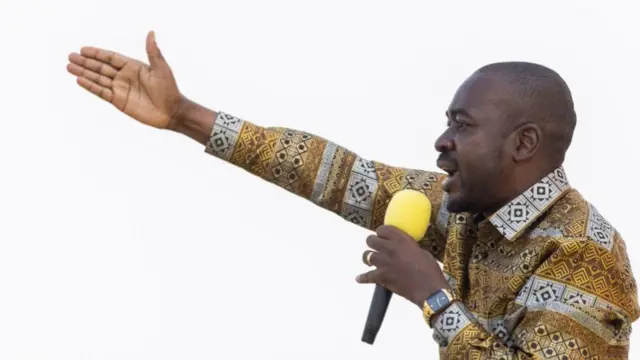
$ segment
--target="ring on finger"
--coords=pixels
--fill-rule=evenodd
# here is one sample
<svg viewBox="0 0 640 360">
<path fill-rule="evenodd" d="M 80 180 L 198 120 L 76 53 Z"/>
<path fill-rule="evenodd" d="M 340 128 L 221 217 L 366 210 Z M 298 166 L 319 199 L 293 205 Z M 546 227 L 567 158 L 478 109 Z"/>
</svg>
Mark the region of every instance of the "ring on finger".
<svg viewBox="0 0 640 360">
<path fill-rule="evenodd" d="M 373 264 L 371 262 L 371 258 L 374 253 L 374 251 L 367 251 L 367 253 L 365 257 L 365 263 L 369 266 L 373 266 Z"/>
</svg>

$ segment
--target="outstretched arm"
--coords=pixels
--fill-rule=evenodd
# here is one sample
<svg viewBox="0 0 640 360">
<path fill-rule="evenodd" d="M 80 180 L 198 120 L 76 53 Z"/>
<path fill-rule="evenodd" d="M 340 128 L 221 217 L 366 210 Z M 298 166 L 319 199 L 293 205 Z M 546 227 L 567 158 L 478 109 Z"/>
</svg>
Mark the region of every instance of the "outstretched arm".
<svg viewBox="0 0 640 360">
<path fill-rule="evenodd" d="M 206 145 L 206 152 L 243 169 L 290 192 L 305 198 L 355 224 L 372 230 L 382 225 L 387 205 L 393 194 L 399 190 L 409 188 L 421 191 L 428 196 L 434 209 L 428 233 L 421 245 L 441 259 L 445 241 L 445 234 L 448 217 L 446 209 L 442 207 L 443 193 L 441 186 L 444 175 L 432 172 L 394 167 L 372 160 L 365 159 L 348 149 L 319 136 L 298 130 L 279 127 L 266 128 L 226 113 L 211 111 L 189 100 L 179 115 L 176 130 Z"/>
<path fill-rule="evenodd" d="M 442 260 L 448 214 L 443 203 L 442 183 L 445 174 L 389 166 L 380 162 L 366 159 L 343 147 L 319 136 L 302 131 L 278 127 L 263 127 L 225 113 L 213 111 L 191 101 L 181 94 L 171 70 L 156 43 L 154 33 L 150 32 L 147 37 L 146 48 L 150 65 L 108 50 L 91 47 L 84 47 L 80 53 L 69 55 L 68 71 L 76 76 L 79 85 L 117 107 L 121 111 L 145 125 L 179 132 L 205 145 L 208 153 L 239 167 L 294 194 L 301 196 L 357 225 L 373 230 L 383 223 L 385 210 L 392 195 L 400 189 L 410 188 L 424 192 L 431 201 L 433 210 L 429 230 L 421 245 Z"/>
</svg>

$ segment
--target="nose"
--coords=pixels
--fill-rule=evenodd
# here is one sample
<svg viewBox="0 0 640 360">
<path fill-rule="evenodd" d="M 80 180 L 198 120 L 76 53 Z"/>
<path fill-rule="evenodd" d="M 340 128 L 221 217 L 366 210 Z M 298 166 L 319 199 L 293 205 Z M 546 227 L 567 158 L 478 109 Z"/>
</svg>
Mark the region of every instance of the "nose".
<svg viewBox="0 0 640 360">
<path fill-rule="evenodd" d="M 448 128 L 436 139 L 435 144 L 435 150 L 441 153 L 452 152 L 455 148 L 453 140 L 453 138 L 450 132 L 450 128 Z"/>
</svg>

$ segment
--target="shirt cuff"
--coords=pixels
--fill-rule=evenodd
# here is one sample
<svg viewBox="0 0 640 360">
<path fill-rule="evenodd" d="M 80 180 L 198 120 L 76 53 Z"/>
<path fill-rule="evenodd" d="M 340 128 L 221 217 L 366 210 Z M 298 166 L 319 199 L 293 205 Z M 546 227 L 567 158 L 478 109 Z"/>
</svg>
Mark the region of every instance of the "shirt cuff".
<svg viewBox="0 0 640 360">
<path fill-rule="evenodd" d="M 447 309 L 438 316 L 433 325 L 433 337 L 440 346 L 447 346 L 456 336 L 473 323 L 474 316 L 468 312 L 465 306 L 459 301 L 454 301 Z"/>
<path fill-rule="evenodd" d="M 230 161 L 241 133 L 242 127 L 245 121 L 230 114 L 219 111 L 216 118 L 215 122 L 208 140 L 205 145 L 205 152 L 222 159 L 226 161 Z"/>
</svg>

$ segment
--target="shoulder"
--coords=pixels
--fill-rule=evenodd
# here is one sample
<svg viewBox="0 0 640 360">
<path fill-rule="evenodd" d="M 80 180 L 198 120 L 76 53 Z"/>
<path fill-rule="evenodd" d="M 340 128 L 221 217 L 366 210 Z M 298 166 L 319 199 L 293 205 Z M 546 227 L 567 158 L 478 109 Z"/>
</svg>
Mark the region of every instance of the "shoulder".
<svg viewBox="0 0 640 360">
<path fill-rule="evenodd" d="M 540 228 L 548 228 L 553 230 L 564 237 L 574 239 L 581 238 L 595 243 L 610 252 L 614 251 L 619 242 L 624 242 L 610 221 L 601 214 L 597 207 L 588 201 L 575 189 L 570 189 L 560 200 L 551 207 L 546 215 L 540 223 Z"/>
<path fill-rule="evenodd" d="M 547 261 L 539 270 L 540 274 L 546 277 L 559 278 L 567 285 L 578 288 L 593 295 L 604 304 L 609 304 L 623 309 L 633 319 L 637 318 L 639 310 L 637 300 L 637 288 L 625 242 L 610 221 L 605 218 L 594 205 L 589 202 L 576 190 L 571 190 L 554 205 L 533 232 L 552 229 L 558 236 L 554 239 L 559 239 L 558 246 Z"/>
</svg>

